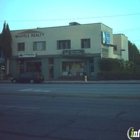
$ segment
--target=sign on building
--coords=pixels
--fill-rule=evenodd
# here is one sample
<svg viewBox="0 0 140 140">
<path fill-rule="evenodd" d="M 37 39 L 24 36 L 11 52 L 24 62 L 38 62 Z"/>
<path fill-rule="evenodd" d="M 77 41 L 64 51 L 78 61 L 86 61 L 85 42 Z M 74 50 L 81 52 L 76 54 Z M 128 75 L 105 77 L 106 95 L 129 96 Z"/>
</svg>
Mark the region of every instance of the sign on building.
<svg viewBox="0 0 140 140">
<path fill-rule="evenodd" d="M 110 33 L 106 32 L 107 31 L 102 31 L 102 43 L 105 44 L 110 44 Z"/>
<path fill-rule="evenodd" d="M 84 50 L 63 50 L 63 55 L 66 56 L 80 56 L 84 55 Z"/>
<path fill-rule="evenodd" d="M 25 38 L 36 37 L 40 37 L 44 36 L 44 33 L 39 31 L 30 30 L 26 30 L 26 31 L 21 32 L 15 35 L 15 38 Z"/>
<path fill-rule="evenodd" d="M 108 53 L 102 53 L 102 58 L 108 58 Z"/>
<path fill-rule="evenodd" d="M 35 57 L 36 57 L 36 53 L 21 53 L 17 56 L 20 58 Z"/>
</svg>

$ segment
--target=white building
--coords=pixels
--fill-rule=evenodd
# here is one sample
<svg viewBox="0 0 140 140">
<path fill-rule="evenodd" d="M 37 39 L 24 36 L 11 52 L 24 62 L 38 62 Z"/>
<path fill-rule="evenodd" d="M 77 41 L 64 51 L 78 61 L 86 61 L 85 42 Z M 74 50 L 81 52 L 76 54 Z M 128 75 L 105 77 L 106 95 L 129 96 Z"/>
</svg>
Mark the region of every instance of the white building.
<svg viewBox="0 0 140 140">
<path fill-rule="evenodd" d="M 58 80 L 62 76 L 64 76 L 71 79 L 75 79 L 80 80 L 86 74 L 90 80 L 95 79 L 97 74 L 100 70 L 99 69 L 98 62 L 102 57 L 111 58 L 120 58 L 128 60 L 128 42 L 127 37 L 121 34 L 117 35 L 113 35 L 113 32 L 111 28 L 101 23 L 87 24 L 82 25 L 74 22 L 67 26 L 57 27 L 41 28 L 25 30 L 21 30 L 11 31 L 12 37 L 12 57 L 10 61 L 10 72 L 13 76 L 21 73 L 24 71 L 36 71 L 42 73 L 46 80 L 51 80 L 49 79 Z"/>
</svg>

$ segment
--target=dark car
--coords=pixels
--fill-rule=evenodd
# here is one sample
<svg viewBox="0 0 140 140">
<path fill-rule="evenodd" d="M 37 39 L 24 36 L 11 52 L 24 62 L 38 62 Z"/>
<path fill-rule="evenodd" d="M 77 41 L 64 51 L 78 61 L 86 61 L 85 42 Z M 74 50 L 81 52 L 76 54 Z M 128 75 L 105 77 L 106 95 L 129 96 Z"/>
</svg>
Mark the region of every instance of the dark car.
<svg viewBox="0 0 140 140">
<path fill-rule="evenodd" d="M 44 81 L 44 80 L 43 76 L 40 75 L 36 73 L 32 72 L 26 72 L 20 75 L 21 76 L 13 77 L 11 80 L 11 82 L 16 83 L 18 82 L 23 83 L 40 83 Z"/>
</svg>

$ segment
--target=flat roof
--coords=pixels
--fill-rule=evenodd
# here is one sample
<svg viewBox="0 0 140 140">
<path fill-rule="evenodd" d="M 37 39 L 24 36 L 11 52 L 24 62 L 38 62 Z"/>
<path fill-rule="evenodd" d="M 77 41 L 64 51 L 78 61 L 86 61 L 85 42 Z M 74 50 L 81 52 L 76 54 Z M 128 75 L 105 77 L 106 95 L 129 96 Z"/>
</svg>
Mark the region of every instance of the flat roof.
<svg viewBox="0 0 140 140">
<path fill-rule="evenodd" d="M 125 34 L 121 33 L 116 33 L 118 34 L 112 34 L 115 35 L 122 35 L 128 38 Z"/>
<path fill-rule="evenodd" d="M 106 26 L 108 28 L 112 29 L 112 28 L 100 22 L 98 23 L 91 23 L 85 24 L 71 25 L 60 26 L 46 27 L 41 27 L 33 28 L 23 29 L 15 30 L 11 30 L 11 32 L 17 31 L 30 30 L 42 29 L 53 28 L 57 28 L 68 27 L 79 26 L 88 25 L 86 26 L 90 25 L 99 24 Z M 70 21 L 70 23 L 71 23 L 71 22 Z"/>
</svg>

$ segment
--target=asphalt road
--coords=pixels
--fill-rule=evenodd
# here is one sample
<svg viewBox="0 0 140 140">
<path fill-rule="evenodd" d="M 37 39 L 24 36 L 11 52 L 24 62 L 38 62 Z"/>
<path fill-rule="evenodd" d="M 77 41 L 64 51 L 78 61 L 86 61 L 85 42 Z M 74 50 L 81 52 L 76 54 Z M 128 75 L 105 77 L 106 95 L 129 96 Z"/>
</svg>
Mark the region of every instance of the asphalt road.
<svg viewBox="0 0 140 140">
<path fill-rule="evenodd" d="M 134 127 L 136 131 L 140 129 L 140 99 L 138 98 L 140 91 L 139 85 L 123 85 L 100 85 L 75 85 L 71 84 L 67 85 L 52 84 L 48 85 L 44 84 L 0 84 L 0 139 L 3 140 L 95 140 L 127 140 L 127 132 L 130 127 Z M 119 94 L 119 98 L 116 98 L 116 94 Z M 94 96 L 100 93 L 100 96 Z M 127 98 L 129 97 L 136 97 L 134 98 Z M 79 96 L 81 92 L 82 96 Z M 110 94 L 115 96 L 109 96 Z M 104 96 L 107 94 L 107 97 Z"/>
<path fill-rule="evenodd" d="M 136 98 L 140 98 L 140 85 L 138 84 L 18 84 L 6 83 L 8 84 L 1 83 L 0 86 L 0 94 L 13 94 L 11 95 L 19 94 L 38 95 L 55 96 L 63 96 L 67 97 L 71 96 L 76 97 L 101 97 L 119 98 L 130 98 L 128 99 Z"/>
</svg>

